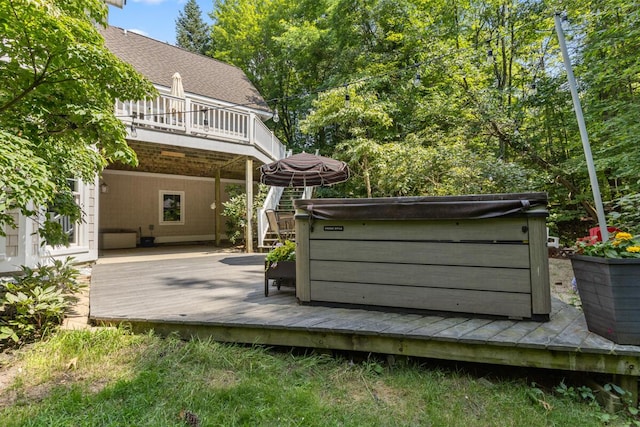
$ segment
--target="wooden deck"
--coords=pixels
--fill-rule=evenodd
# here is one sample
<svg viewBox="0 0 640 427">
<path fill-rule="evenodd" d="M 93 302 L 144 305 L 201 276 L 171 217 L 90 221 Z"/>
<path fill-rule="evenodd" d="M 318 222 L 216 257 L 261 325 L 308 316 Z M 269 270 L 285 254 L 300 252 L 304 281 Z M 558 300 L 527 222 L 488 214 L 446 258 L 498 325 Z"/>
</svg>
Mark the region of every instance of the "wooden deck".
<svg viewBox="0 0 640 427">
<path fill-rule="evenodd" d="M 472 317 L 384 312 L 350 308 L 335 308 L 297 304 L 293 288 L 272 289 L 269 297 L 264 297 L 264 255 L 221 253 L 196 256 L 186 255 L 115 264 L 100 262 L 93 268 L 90 295 L 90 319 L 95 323 L 128 323 L 137 331 L 152 329 L 161 334 L 177 332 L 183 336 L 209 336 L 219 341 L 359 351 L 506 365 L 613 374 L 620 385 L 635 392 L 640 371 L 640 346 L 619 346 L 588 331 L 582 311 L 553 298 L 550 322 L 521 321 Z"/>
</svg>

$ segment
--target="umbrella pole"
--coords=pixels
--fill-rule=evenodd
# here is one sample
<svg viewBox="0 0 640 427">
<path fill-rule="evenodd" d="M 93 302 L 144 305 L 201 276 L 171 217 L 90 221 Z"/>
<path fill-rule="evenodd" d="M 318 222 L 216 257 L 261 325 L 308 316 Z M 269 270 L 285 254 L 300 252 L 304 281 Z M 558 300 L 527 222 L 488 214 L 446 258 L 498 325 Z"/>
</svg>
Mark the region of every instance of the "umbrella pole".
<svg viewBox="0 0 640 427">
<path fill-rule="evenodd" d="M 555 26 L 567 74 L 575 111 L 578 123 L 589 174 L 592 191 L 596 208 L 599 226 L 601 231 L 602 241 L 607 241 L 609 237 L 600 191 L 595 168 L 583 114 L 575 80 L 563 33 L 560 14 L 556 13 L 554 17 Z"/>
</svg>

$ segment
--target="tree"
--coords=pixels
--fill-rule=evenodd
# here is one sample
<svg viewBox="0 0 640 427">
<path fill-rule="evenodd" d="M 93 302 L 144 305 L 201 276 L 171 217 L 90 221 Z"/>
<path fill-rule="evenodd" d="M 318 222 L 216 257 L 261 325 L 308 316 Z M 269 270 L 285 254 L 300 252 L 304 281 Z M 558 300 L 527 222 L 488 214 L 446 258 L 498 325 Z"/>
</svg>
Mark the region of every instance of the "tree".
<svg viewBox="0 0 640 427">
<path fill-rule="evenodd" d="M 179 16 L 176 20 L 176 36 L 177 46 L 192 52 L 202 54 L 208 54 L 210 43 L 209 28 L 202 18 L 202 12 L 195 0 L 189 0 L 185 5 L 184 10 L 179 12 Z"/>
<path fill-rule="evenodd" d="M 572 35 L 583 39 L 579 57 L 573 60 L 577 63 L 576 71 L 581 77 L 581 81 L 588 89 L 584 102 L 585 117 L 590 129 L 590 139 L 593 146 L 594 158 L 602 179 L 603 193 L 611 197 L 619 197 L 630 192 L 640 193 L 640 153 L 638 149 L 640 141 L 640 64 L 638 57 L 640 42 L 639 12 L 636 4 L 611 0 L 590 4 L 592 8 L 589 14 L 585 15 L 581 23 L 579 16 L 572 17 L 568 32 Z M 586 28 L 587 31 L 575 33 L 579 28 Z"/>
<path fill-rule="evenodd" d="M 640 46 L 637 6 L 616 0 L 560 2 L 545 0 L 490 0 L 482 2 L 447 2 L 443 0 L 257 0 L 217 0 L 212 37 L 220 42 L 215 54 L 240 66 L 269 98 L 277 99 L 282 125 L 275 130 L 291 146 L 347 159 L 356 178 L 345 184 L 352 195 L 435 192 L 536 190 L 549 192 L 553 219 L 571 220 L 576 228 L 589 226 L 582 219 L 595 216 L 578 129 L 553 24 L 553 11 L 566 7 L 572 22 L 567 32 L 604 197 L 613 198 L 640 191 L 639 111 L 640 67 L 636 54 Z M 456 159 L 474 159 L 475 178 L 468 168 L 449 169 L 452 179 L 437 179 L 431 187 L 409 184 L 405 177 L 388 173 L 378 181 L 377 168 L 402 171 L 412 157 L 399 154 L 404 151 L 420 158 L 438 157 L 449 150 Z M 389 126 L 371 120 L 374 113 L 384 114 Z M 344 109 L 344 96 L 348 90 L 353 107 Z M 367 100 L 367 112 L 356 108 L 361 100 Z M 538 181 L 534 188 L 530 179 L 532 169 Z M 419 74 L 420 86 L 410 83 Z M 400 163 L 394 169 L 386 160 Z"/>
<path fill-rule="evenodd" d="M 321 94 L 313 104 L 314 109 L 300 125 L 303 132 L 313 134 L 322 130 L 334 154 L 348 162 L 358 181 L 362 180 L 364 191 L 367 197 L 371 197 L 373 193 L 371 178 L 373 162 L 379 150 L 379 145 L 374 138 L 385 130 L 392 126 L 392 119 L 386 112 L 386 105 L 370 94 L 361 94 L 356 91 L 360 84 L 351 88 L 331 90 Z M 349 101 L 347 106 L 346 100 L 347 96 Z"/>
<path fill-rule="evenodd" d="M 109 161 L 119 161 L 134 165 L 137 161 L 134 152 L 125 142 L 126 128 L 122 121 L 115 117 L 113 107 L 116 99 L 143 99 L 155 94 L 155 88 L 129 65 L 121 61 L 106 48 L 95 24 L 106 26 L 107 7 L 102 0 L 57 1 L 53 0 L 7 0 L 0 3 L 0 25 L 3 41 L 0 47 L 0 159 L 0 233 L 5 225 L 15 227 L 14 213 L 19 211 L 38 220 L 40 233 L 49 244 L 62 244 L 67 242 L 60 225 L 41 215 L 46 208 L 79 221 L 82 215 L 81 208 L 75 204 L 68 180 L 74 178 L 91 184 Z"/>
<path fill-rule="evenodd" d="M 278 109 L 280 122 L 273 126 L 276 133 L 288 146 L 300 149 L 308 147 L 308 137 L 298 131 L 299 121 L 305 117 L 310 106 L 311 98 L 299 94 L 314 91 L 327 76 L 331 75 L 332 65 L 335 55 L 331 54 L 334 44 L 329 38 L 329 21 L 326 17 L 327 11 L 334 0 L 216 0 L 211 15 L 214 23 L 212 29 L 212 55 L 216 58 L 242 68 L 266 100 L 272 100 L 271 106 Z"/>
</svg>

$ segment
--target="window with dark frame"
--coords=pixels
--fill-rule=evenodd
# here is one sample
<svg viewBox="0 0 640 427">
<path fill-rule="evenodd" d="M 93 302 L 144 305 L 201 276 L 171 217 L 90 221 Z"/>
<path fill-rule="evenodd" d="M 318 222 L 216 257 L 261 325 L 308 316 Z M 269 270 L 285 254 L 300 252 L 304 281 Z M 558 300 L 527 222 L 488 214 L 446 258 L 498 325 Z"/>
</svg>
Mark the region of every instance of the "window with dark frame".
<svg viewBox="0 0 640 427">
<path fill-rule="evenodd" d="M 180 191 L 172 191 L 160 190 L 160 224 L 166 225 L 177 224 L 177 225 L 184 224 L 184 192 Z"/>
</svg>

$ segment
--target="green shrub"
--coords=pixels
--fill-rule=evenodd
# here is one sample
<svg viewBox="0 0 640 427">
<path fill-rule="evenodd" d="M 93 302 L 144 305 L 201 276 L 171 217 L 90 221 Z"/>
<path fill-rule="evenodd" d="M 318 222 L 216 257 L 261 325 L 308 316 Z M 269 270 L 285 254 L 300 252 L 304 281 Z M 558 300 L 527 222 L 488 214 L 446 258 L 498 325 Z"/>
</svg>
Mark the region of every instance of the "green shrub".
<svg viewBox="0 0 640 427">
<path fill-rule="evenodd" d="M 246 201 L 246 194 L 243 187 L 236 185 L 230 185 L 225 189 L 230 199 L 223 203 L 224 209 L 222 214 L 226 219 L 225 223 L 228 238 L 233 245 L 238 242 L 245 243 L 246 215 L 247 206 Z M 263 204 L 268 191 L 268 187 L 260 184 L 257 193 L 254 197 L 253 204 L 254 209 L 252 214 L 253 224 L 256 224 L 257 218 L 256 212 Z M 257 231 L 255 226 L 253 229 L 254 235 L 254 239 L 257 235 Z"/>
<path fill-rule="evenodd" d="M 617 199 L 612 202 L 612 210 L 608 215 L 609 223 L 618 227 L 635 235 L 640 234 L 640 193 L 636 193 L 623 196 Z"/>
<path fill-rule="evenodd" d="M 267 267 L 273 263 L 275 265 L 278 261 L 295 261 L 296 249 L 296 243 L 289 240 L 287 240 L 283 243 L 279 243 L 266 255 Z"/>
<path fill-rule="evenodd" d="M 0 300 L 2 304 L 0 311 L 0 349 L 16 346 L 39 339 L 61 324 L 65 314 L 74 301 L 74 294 L 83 288 L 77 279 L 79 272 L 71 264 L 73 258 L 68 258 L 64 261 L 54 260 L 51 265 L 39 265 L 34 269 L 25 266 L 21 266 L 21 272 L 3 284 L 3 294 Z"/>
</svg>

